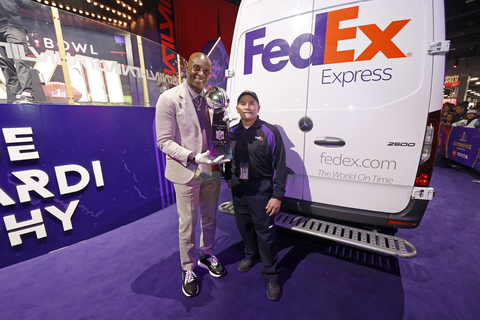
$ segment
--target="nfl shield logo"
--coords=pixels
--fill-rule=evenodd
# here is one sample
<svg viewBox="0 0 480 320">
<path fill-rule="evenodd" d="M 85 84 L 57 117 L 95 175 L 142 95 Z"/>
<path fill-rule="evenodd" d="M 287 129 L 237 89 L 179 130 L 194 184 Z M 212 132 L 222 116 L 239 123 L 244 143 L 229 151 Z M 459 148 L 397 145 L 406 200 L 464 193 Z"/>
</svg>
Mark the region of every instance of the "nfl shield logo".
<svg viewBox="0 0 480 320">
<path fill-rule="evenodd" d="M 217 130 L 216 133 L 216 139 L 219 140 L 224 140 L 224 131 L 222 130 Z"/>
</svg>

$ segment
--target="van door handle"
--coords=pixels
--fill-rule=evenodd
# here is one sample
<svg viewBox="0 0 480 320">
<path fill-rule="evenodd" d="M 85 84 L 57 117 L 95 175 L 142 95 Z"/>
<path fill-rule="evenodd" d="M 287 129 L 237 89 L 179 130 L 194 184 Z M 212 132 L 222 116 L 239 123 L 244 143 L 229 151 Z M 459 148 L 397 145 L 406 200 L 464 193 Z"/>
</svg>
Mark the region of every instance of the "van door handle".
<svg viewBox="0 0 480 320">
<path fill-rule="evenodd" d="M 346 142 L 343 140 L 339 138 L 333 137 L 319 137 L 314 140 L 315 145 L 322 146 L 320 147 L 339 148 L 345 146 Z"/>
</svg>

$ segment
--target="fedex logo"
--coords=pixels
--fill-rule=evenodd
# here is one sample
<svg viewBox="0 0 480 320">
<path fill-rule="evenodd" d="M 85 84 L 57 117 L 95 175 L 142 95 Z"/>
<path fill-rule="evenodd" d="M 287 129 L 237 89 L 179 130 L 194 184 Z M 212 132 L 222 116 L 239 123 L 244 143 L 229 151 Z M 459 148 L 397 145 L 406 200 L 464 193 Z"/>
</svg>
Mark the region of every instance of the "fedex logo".
<svg viewBox="0 0 480 320">
<path fill-rule="evenodd" d="M 392 40 L 405 26 L 411 19 L 393 21 L 382 31 L 375 23 L 356 27 L 340 28 L 340 22 L 345 20 L 358 19 L 359 6 L 324 13 L 316 14 L 314 34 L 306 33 L 299 35 L 290 45 L 285 39 L 275 39 L 265 45 L 261 44 L 254 45 L 254 41 L 266 37 L 266 27 L 261 28 L 247 33 L 245 37 L 245 54 L 244 75 L 251 74 L 253 67 L 253 57 L 261 54 L 262 65 L 268 71 L 273 72 L 280 71 L 290 61 L 294 67 L 301 69 L 313 65 L 318 65 L 370 60 L 381 51 L 387 59 L 407 57 L 404 53 L 398 48 Z M 355 59 L 355 50 L 338 51 L 337 46 L 339 41 L 355 39 L 357 34 L 357 28 L 361 30 L 371 41 L 370 45 Z M 300 57 L 300 49 L 304 43 L 310 43 L 313 49 L 311 56 L 307 58 Z M 288 57 L 275 63 L 271 59 Z"/>
</svg>

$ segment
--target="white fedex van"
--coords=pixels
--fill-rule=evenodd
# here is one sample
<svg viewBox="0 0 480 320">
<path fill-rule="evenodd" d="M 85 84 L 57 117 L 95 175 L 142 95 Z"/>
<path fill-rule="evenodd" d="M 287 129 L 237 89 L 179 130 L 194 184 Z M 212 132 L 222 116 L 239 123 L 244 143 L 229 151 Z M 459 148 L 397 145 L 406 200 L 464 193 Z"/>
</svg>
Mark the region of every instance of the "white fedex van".
<svg viewBox="0 0 480 320">
<path fill-rule="evenodd" d="M 342 0 L 304 0 L 300 1 L 278 0 L 243 0 L 240 6 L 235 28 L 229 65 L 227 91 L 233 102 L 230 110 L 233 114 L 238 95 L 246 89 L 258 93 L 261 107 L 259 118 L 278 126 L 283 133 L 289 171 L 286 198 L 282 204 L 282 211 L 296 213 L 300 215 L 353 224 L 407 228 L 417 228 L 434 193 L 429 183 L 434 163 L 442 102 L 445 55 L 450 43 L 445 40 L 444 5 L 442 0 L 366 0 L 362 1 Z"/>
</svg>

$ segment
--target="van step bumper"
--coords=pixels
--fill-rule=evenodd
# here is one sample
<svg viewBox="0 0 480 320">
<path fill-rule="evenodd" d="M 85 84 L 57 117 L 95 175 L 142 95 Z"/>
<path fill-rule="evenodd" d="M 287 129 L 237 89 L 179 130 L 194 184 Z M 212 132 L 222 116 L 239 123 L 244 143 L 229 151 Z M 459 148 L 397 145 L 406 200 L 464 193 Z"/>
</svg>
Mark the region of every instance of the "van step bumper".
<svg viewBox="0 0 480 320">
<path fill-rule="evenodd" d="M 276 226 L 324 238 L 350 246 L 357 247 L 369 251 L 390 255 L 401 258 L 411 258 L 417 255 L 417 249 L 408 241 L 397 237 L 380 233 L 329 222 L 311 218 L 309 218 L 288 213 L 279 212 L 275 216 Z"/>
</svg>

